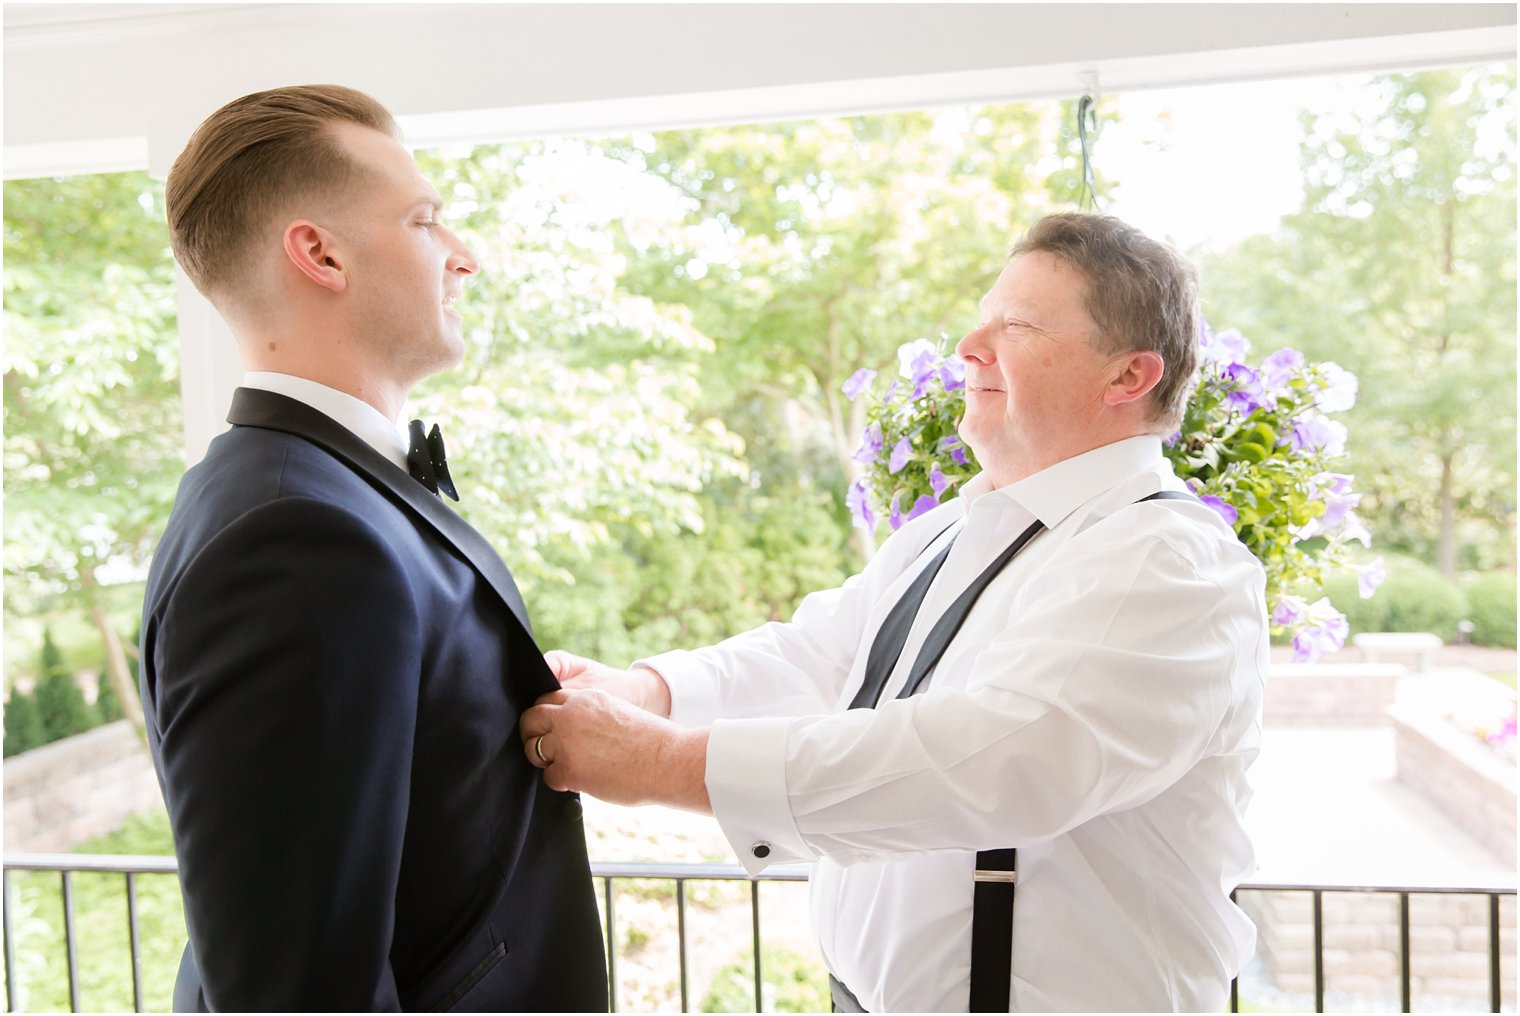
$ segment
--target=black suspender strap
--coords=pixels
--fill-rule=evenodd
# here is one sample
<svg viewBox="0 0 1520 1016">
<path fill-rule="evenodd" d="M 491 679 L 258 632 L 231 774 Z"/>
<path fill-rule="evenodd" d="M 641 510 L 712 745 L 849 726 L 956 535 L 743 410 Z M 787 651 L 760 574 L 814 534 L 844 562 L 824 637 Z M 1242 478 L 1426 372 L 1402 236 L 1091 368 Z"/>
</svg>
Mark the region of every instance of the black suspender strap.
<svg viewBox="0 0 1520 1016">
<path fill-rule="evenodd" d="M 861 686 L 850 703 L 849 709 L 875 708 L 886 682 L 896 667 L 918 611 L 930 585 L 945 561 L 954 543 L 953 538 L 937 554 L 901 595 L 878 630 L 869 652 Z M 947 526 L 925 546 L 930 546 L 948 530 Z"/>
<path fill-rule="evenodd" d="M 1015 848 L 999 848 L 977 852 L 974 881 L 969 1012 L 1009 1012 L 1011 1008 L 1011 974 L 1013 919 L 1017 872 Z"/>
<path fill-rule="evenodd" d="M 929 672 L 933 669 L 970 612 L 972 607 L 986 587 L 1021 550 L 1046 527 L 1041 521 L 1037 520 L 1024 531 L 991 563 L 969 585 L 939 619 L 925 640 L 898 698 L 907 698 L 919 690 Z"/>
<path fill-rule="evenodd" d="M 1015 848 L 999 848 L 977 852 L 974 877 L 969 1012 L 1010 1012 L 1014 907 L 1017 876 L 1017 852 Z M 1197 500 L 1184 492 L 1162 490 L 1134 503 L 1155 500 Z"/>
</svg>

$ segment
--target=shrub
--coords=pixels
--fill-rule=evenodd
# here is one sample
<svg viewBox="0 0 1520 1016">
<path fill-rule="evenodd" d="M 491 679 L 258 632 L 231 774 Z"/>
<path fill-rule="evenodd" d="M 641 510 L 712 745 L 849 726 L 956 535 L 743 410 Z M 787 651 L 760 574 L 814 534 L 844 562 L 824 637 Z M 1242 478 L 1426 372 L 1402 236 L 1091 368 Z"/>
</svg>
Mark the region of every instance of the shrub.
<svg viewBox="0 0 1520 1016">
<path fill-rule="evenodd" d="M 40 663 L 41 672 L 36 691 L 36 700 L 42 723 L 49 741 L 61 739 L 87 730 L 96 725 L 96 717 L 87 703 L 75 678 L 68 670 L 49 630 L 45 631 Z"/>
<path fill-rule="evenodd" d="M 100 724 L 109 723 L 124 718 L 125 714 L 112 682 L 108 678 L 107 674 L 103 671 L 97 676 L 97 693 L 95 705 Z"/>
<path fill-rule="evenodd" d="M 1512 572 L 1491 572 L 1474 576 L 1467 584 L 1468 619 L 1474 624 L 1472 638 L 1475 644 L 1512 648 L 1517 645 L 1517 608 L 1516 575 Z"/>
<path fill-rule="evenodd" d="M 31 694 L 13 691 L 5 709 L 3 754 L 7 758 L 47 743 L 48 738 L 35 699 Z"/>
<path fill-rule="evenodd" d="M 765 1011 L 784 1012 L 828 1012 L 831 1006 L 826 969 L 819 963 L 783 946 L 765 945 L 762 951 L 762 993 Z M 753 967 L 753 950 L 748 949 L 716 973 L 702 1004 L 702 1012 L 754 1012 Z"/>
<path fill-rule="evenodd" d="M 1449 642 L 1455 639 L 1457 625 L 1467 614 L 1466 597 L 1456 584 L 1428 565 L 1414 560 L 1390 557 L 1386 561 L 1387 577 L 1374 598 L 1363 600 L 1359 597 L 1355 578 L 1340 576 L 1325 581 L 1324 593 L 1346 616 L 1352 633 L 1375 631 L 1410 632 L 1431 632 Z"/>
</svg>

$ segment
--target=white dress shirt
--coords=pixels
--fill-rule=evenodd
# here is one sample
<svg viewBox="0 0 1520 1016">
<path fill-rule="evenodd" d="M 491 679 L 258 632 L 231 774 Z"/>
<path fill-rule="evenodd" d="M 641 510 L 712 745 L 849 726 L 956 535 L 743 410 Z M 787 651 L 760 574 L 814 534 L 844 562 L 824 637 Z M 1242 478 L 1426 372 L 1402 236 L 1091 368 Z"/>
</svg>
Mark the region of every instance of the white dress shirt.
<svg viewBox="0 0 1520 1016">
<path fill-rule="evenodd" d="M 353 396 L 308 379 L 276 372 L 250 371 L 245 374 L 241 387 L 268 391 L 294 399 L 326 415 L 353 433 L 402 469 L 407 472 L 408 442 L 402 435 L 396 424 L 371 405 Z"/>
<path fill-rule="evenodd" d="M 1230 981 L 1252 954 L 1256 930 L 1227 895 L 1255 866 L 1242 815 L 1251 792 L 1244 773 L 1258 750 L 1268 648 L 1263 569 L 1216 513 L 1200 503 L 1138 500 L 1160 489 L 1183 490 L 1154 437 L 1140 436 L 1099 448 L 998 490 L 979 475 L 957 497 L 905 526 L 843 587 L 807 596 L 789 624 L 773 623 L 703 650 L 665 654 L 646 661 L 670 683 L 673 719 L 686 725 L 712 724 L 705 777 L 715 816 L 740 859 L 753 874 L 778 862 L 813 861 L 813 918 L 824 960 L 869 1011 L 966 1011 L 968 1003 L 974 856 L 977 849 L 1018 848 L 1011 998 L 1014 1010 L 1223 1010 Z M 878 708 L 850 710 L 876 630 L 918 571 L 953 537 L 955 544 L 928 593 Z M 971 579 L 1037 517 L 1047 526 L 987 587 L 930 677 L 926 694 L 895 700 L 928 630 Z"/>
</svg>

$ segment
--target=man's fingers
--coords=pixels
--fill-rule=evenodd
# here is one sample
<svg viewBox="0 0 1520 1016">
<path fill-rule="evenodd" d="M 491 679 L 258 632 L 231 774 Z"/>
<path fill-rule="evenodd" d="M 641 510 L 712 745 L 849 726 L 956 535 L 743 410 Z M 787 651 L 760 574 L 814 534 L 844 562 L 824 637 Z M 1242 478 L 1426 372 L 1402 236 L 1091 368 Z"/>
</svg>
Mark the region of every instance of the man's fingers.
<svg viewBox="0 0 1520 1016">
<path fill-rule="evenodd" d="M 540 704 L 531 707 L 521 715 L 519 725 L 520 736 L 525 743 L 536 736 L 547 733 L 553 729 L 553 712 L 556 704 L 545 703 L 541 700 Z"/>
<path fill-rule="evenodd" d="M 568 694 L 563 690 L 556 690 L 545 694 L 538 699 L 534 708 L 561 705 L 565 703 L 568 699 Z"/>
<path fill-rule="evenodd" d="M 553 765 L 554 759 L 552 751 L 546 744 L 547 734 L 540 734 L 524 740 L 524 750 L 529 762 L 537 768 L 546 769 Z"/>
<path fill-rule="evenodd" d="M 563 650 L 551 650 L 544 654 L 545 661 L 551 671 L 557 679 L 563 680 L 577 669 L 576 665 L 581 659 Z"/>
</svg>

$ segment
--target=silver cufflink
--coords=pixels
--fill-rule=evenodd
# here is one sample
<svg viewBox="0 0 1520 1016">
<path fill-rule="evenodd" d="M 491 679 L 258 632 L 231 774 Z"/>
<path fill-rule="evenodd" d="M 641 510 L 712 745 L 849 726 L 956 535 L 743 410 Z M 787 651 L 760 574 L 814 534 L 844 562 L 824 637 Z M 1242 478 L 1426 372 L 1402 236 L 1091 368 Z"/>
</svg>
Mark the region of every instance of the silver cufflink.
<svg viewBox="0 0 1520 1016">
<path fill-rule="evenodd" d="M 771 849 L 771 845 L 762 841 L 753 844 L 751 849 L 754 856 L 762 859 L 770 855 Z"/>
</svg>

